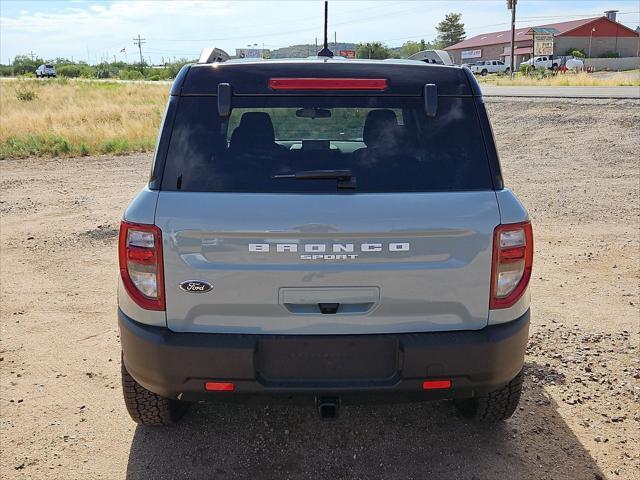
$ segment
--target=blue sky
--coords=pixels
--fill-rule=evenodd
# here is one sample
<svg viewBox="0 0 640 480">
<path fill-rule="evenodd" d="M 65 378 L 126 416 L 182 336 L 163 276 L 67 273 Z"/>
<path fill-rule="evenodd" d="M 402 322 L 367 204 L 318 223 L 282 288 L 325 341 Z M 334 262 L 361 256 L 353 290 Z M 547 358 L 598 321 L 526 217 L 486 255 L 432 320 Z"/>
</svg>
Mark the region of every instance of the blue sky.
<svg viewBox="0 0 640 480">
<path fill-rule="evenodd" d="M 85 0 L 54 1 L 50 0 L 32 1 L 0 0 L 0 63 L 6 63 L 16 55 L 32 53 L 45 58 L 65 57 L 94 62 L 105 57 L 125 60 L 124 48 L 129 61 L 136 60 L 138 53 L 132 39 L 139 33 L 147 40 L 142 49 L 146 59 L 158 62 L 163 58 L 196 57 L 204 46 L 216 46 L 231 52 L 254 44 L 272 49 L 292 44 L 321 42 L 323 5 L 321 1 L 215 1 L 184 0 L 176 1 L 124 0 L 105 1 Z M 447 12 L 460 12 L 469 37 L 477 34 L 509 28 L 510 15 L 505 0 L 429 1 L 334 1 L 330 2 L 329 31 L 337 33 L 338 41 L 358 42 L 380 40 L 391 46 L 401 45 L 405 40 L 434 39 L 436 35 L 435 27 Z M 616 9 L 621 11 L 617 19 L 633 29 L 640 23 L 639 0 L 550 0 L 544 1 L 520 0 L 518 6 L 519 27 L 602 15 L 603 10 Z"/>
</svg>

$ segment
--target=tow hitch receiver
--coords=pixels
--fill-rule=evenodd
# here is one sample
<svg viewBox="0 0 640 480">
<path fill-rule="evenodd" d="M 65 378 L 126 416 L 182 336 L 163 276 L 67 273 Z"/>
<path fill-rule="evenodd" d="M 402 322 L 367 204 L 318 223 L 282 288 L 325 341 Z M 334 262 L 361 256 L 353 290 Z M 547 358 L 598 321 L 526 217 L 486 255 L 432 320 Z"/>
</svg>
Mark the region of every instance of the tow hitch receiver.
<svg viewBox="0 0 640 480">
<path fill-rule="evenodd" d="M 321 419 L 321 420 L 325 421 L 329 421 L 337 419 L 340 403 L 339 397 L 316 397 L 316 406 Z"/>
</svg>

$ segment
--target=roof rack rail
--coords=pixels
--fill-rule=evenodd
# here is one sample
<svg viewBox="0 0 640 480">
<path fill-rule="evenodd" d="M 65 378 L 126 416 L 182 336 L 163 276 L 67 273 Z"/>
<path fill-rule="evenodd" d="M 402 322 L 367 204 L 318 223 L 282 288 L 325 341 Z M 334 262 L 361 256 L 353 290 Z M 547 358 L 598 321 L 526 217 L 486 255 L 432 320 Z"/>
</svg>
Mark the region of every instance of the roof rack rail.
<svg viewBox="0 0 640 480">
<path fill-rule="evenodd" d="M 224 62 L 230 59 L 230 57 L 224 50 L 212 47 L 208 47 L 203 49 L 197 63 L 200 64 L 219 63 Z"/>
</svg>

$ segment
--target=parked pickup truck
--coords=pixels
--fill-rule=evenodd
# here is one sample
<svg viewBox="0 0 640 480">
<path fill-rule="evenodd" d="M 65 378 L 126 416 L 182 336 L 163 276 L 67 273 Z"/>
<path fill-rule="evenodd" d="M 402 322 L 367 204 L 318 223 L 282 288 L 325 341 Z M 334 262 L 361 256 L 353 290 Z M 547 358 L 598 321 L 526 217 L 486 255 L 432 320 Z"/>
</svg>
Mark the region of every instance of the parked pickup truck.
<svg viewBox="0 0 640 480">
<path fill-rule="evenodd" d="M 471 66 L 471 71 L 475 74 L 479 74 L 483 76 L 492 73 L 509 73 L 511 68 L 502 61 L 494 60 L 487 60 L 485 61 L 479 61 Z"/>
<path fill-rule="evenodd" d="M 529 66 L 533 65 L 536 69 L 540 68 L 553 69 L 557 69 L 561 65 L 561 61 L 559 59 L 555 59 L 549 56 L 538 56 L 523 62 L 519 65 L 525 65 Z"/>
<path fill-rule="evenodd" d="M 56 77 L 57 75 L 56 69 L 55 65 L 47 64 L 42 64 L 36 69 L 35 74 L 37 78 L 52 77 Z"/>
<path fill-rule="evenodd" d="M 184 66 L 174 81 L 162 123 L 149 181 L 127 208 L 120 228 L 118 311 L 122 357 L 122 380 L 126 409 L 137 423 L 162 426 L 180 419 L 191 400 L 234 401 L 257 395 L 272 403 L 279 396 L 309 399 L 324 420 L 335 417 L 341 405 L 354 402 L 452 399 L 463 417 L 483 422 L 503 421 L 516 411 L 523 383 L 523 365 L 529 325 L 529 280 L 532 272 L 533 238 L 528 213 L 510 190 L 505 188 L 490 122 L 478 83 L 468 69 L 407 60 L 343 60 L 324 57 L 262 61 L 233 60 L 212 64 L 206 52 L 197 64 Z"/>
</svg>

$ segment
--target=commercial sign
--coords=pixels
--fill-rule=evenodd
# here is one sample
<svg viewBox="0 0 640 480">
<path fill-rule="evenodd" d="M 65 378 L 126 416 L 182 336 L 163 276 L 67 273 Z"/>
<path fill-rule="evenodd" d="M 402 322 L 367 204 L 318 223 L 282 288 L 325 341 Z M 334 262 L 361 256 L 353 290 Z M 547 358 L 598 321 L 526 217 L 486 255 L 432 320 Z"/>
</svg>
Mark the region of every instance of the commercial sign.
<svg viewBox="0 0 640 480">
<path fill-rule="evenodd" d="M 476 50 L 472 50 L 462 51 L 461 54 L 461 59 L 467 59 L 478 58 L 482 57 L 482 52 L 481 48 Z"/>
<path fill-rule="evenodd" d="M 245 48 L 241 49 L 236 49 L 236 58 L 268 58 L 268 53 L 265 57 L 266 50 L 262 49 L 252 48 Z"/>
<path fill-rule="evenodd" d="M 559 33 L 555 28 L 536 27 L 532 27 L 527 33 L 527 35 L 532 35 L 533 39 L 533 55 L 538 56 L 543 55 L 548 56 L 553 55 L 553 48 L 554 44 L 553 40 L 554 34 Z"/>
<path fill-rule="evenodd" d="M 339 53 L 340 56 L 351 59 L 355 59 L 356 57 L 356 51 L 354 50 L 340 50 Z"/>
<path fill-rule="evenodd" d="M 536 34 L 534 44 L 534 55 L 538 56 L 542 55 L 547 56 L 553 55 L 554 47 L 553 35 L 549 34 Z"/>
</svg>

